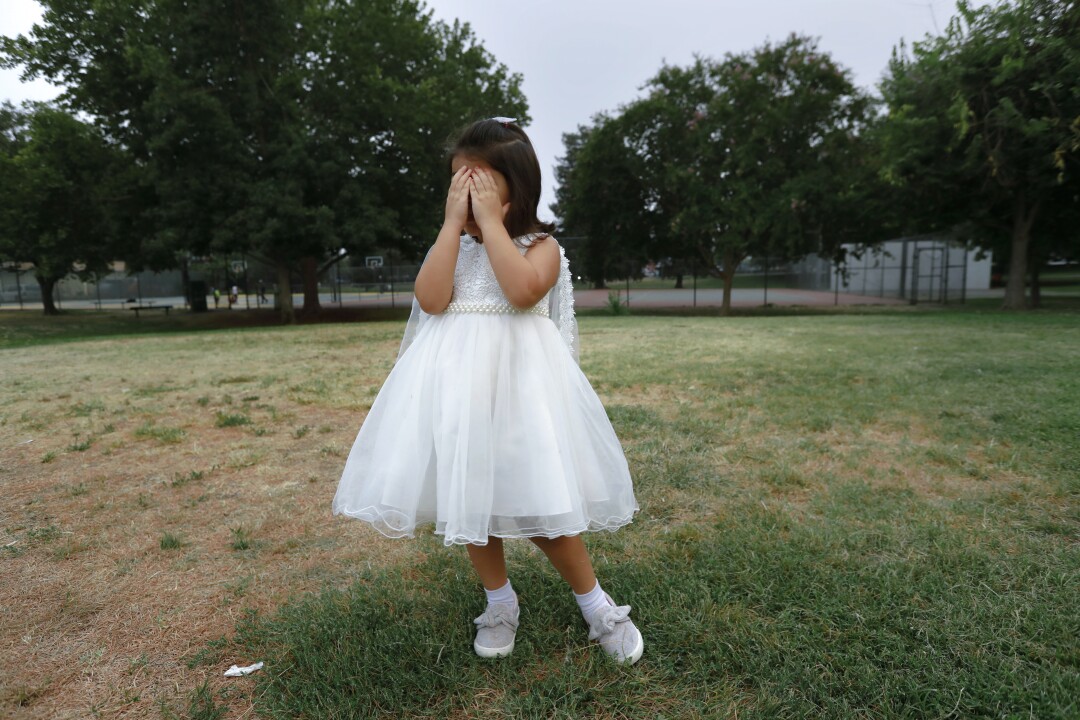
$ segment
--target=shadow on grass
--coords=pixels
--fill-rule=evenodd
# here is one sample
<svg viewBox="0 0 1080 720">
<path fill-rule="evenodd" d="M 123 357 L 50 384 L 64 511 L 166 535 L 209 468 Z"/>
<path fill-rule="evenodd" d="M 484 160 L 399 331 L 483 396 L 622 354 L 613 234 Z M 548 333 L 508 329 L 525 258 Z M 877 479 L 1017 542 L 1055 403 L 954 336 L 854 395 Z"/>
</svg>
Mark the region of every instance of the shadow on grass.
<svg viewBox="0 0 1080 720">
<path fill-rule="evenodd" d="M 944 305 L 931 304 L 905 305 L 791 305 L 737 306 L 732 308 L 729 317 L 851 316 L 887 316 L 929 314 L 980 314 L 990 312 L 1001 312 L 1001 300 L 996 298 L 979 298 L 960 303 Z M 724 317 L 720 307 L 709 306 L 691 307 L 640 307 L 632 304 L 626 307 L 626 315 L 640 316 L 685 317 Z M 1080 294 L 1073 296 L 1044 296 L 1041 308 L 1037 310 L 1008 313 L 1020 316 L 1080 312 Z M 612 310 L 606 308 L 582 308 L 577 310 L 577 316 L 613 316 Z"/>
<path fill-rule="evenodd" d="M 403 321 L 409 317 L 409 305 L 402 308 L 343 308 L 327 307 L 315 318 L 298 317 L 294 326 L 284 326 L 277 311 L 270 309 L 257 310 L 217 311 L 205 313 L 177 312 L 170 315 L 150 315 L 137 319 L 126 313 L 116 311 L 70 310 L 55 316 L 45 316 L 37 312 L 23 311 L 0 311 L 0 348 L 22 347 L 74 341 L 133 335 L 146 335 L 277 327 L 296 327 L 314 324 L 358 322 Z"/>
<path fill-rule="evenodd" d="M 48 317 L 32 311 L 0 310 L 0 349 L 132 335 L 146 335 L 292 326 L 283 326 L 277 312 L 271 309 L 194 313 L 180 311 L 171 315 L 152 315 L 139 319 L 117 311 L 70 310 Z M 902 306 L 892 305 L 789 306 L 734 307 L 729 317 L 869 316 L 906 316 L 920 314 L 981 314 L 1000 311 L 1000 299 L 977 299 L 963 304 Z M 393 321 L 402 322 L 408 318 L 410 306 L 405 302 L 398 308 L 371 307 L 349 308 L 326 307 L 315 317 L 307 318 L 298 315 L 295 325 Z M 662 308 L 629 306 L 623 316 L 698 317 L 723 317 L 719 307 L 684 307 Z M 1056 297 L 1046 296 L 1042 309 L 1025 313 L 1010 313 L 1019 317 L 1080 312 L 1080 297 Z M 576 314 L 581 317 L 609 317 L 613 314 L 609 308 L 579 308 Z"/>
</svg>

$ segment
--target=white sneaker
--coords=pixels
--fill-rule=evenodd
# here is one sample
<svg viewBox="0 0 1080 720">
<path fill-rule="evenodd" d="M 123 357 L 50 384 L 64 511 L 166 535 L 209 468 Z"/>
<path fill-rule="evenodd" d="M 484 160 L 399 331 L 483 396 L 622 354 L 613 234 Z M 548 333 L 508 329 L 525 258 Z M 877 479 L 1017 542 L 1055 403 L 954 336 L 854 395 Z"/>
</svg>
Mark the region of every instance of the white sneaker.
<svg viewBox="0 0 1080 720">
<path fill-rule="evenodd" d="M 620 663 L 634 664 L 642 655 L 644 647 L 643 637 L 640 632 L 629 618 L 631 606 L 616 606 L 609 595 L 604 593 L 609 605 L 594 611 L 587 620 L 590 629 L 589 640 L 597 640 L 606 653 Z"/>
<path fill-rule="evenodd" d="M 481 657 L 491 658 L 509 655 L 514 648 L 516 631 L 518 627 L 520 609 L 518 604 L 493 603 L 489 605 L 483 614 L 473 620 L 478 628 L 476 638 L 474 642 L 474 650 Z"/>
</svg>

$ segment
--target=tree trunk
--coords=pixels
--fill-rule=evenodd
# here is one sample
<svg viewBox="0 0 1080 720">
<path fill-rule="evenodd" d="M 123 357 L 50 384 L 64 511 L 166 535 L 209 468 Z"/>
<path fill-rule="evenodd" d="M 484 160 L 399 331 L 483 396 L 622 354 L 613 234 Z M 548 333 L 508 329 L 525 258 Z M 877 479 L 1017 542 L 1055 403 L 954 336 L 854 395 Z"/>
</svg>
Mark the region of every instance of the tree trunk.
<svg viewBox="0 0 1080 720">
<path fill-rule="evenodd" d="M 318 316 L 321 311 L 318 284 L 318 258 L 309 256 L 301 259 L 301 270 L 304 296 L 301 317 L 312 318 Z"/>
<path fill-rule="evenodd" d="M 676 281 L 674 289 L 683 289 L 683 281 L 684 273 L 676 273 Z"/>
<path fill-rule="evenodd" d="M 278 305 L 280 312 L 280 317 L 283 323 L 288 324 L 295 322 L 295 317 L 293 305 L 291 285 L 291 270 L 290 265 L 278 262 L 276 266 L 278 278 L 278 287 L 277 291 L 278 299 Z"/>
<path fill-rule="evenodd" d="M 60 314 L 54 303 L 53 293 L 57 280 L 56 278 L 48 278 L 36 277 L 38 283 L 41 291 L 43 306 L 45 315 L 56 315 Z"/>
<path fill-rule="evenodd" d="M 731 313 L 731 296 L 735 272 L 738 263 L 734 252 L 730 250 L 725 250 L 722 257 L 723 261 L 723 268 L 722 272 L 723 284 L 723 296 L 721 312 L 722 316 L 729 316 Z"/>
<path fill-rule="evenodd" d="M 191 291 L 190 275 L 188 265 L 188 259 L 185 257 L 181 264 L 181 285 L 183 289 L 185 300 L 185 305 L 190 308 L 193 303 Z"/>
<path fill-rule="evenodd" d="M 1025 281 L 1027 277 L 1027 263 L 1031 229 L 1037 210 L 1037 204 L 1028 211 L 1022 193 L 1014 200 L 1014 216 L 1009 271 L 1004 300 L 1003 309 L 1019 310 L 1027 308 L 1025 293 Z"/>
</svg>

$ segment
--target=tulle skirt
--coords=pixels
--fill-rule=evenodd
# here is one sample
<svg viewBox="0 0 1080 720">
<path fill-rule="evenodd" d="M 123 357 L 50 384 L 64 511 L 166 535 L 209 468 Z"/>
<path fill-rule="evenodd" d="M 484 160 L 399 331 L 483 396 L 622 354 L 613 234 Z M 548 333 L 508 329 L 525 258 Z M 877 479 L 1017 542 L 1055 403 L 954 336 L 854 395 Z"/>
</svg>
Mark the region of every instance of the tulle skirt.
<svg viewBox="0 0 1080 720">
<path fill-rule="evenodd" d="M 570 354 L 551 319 L 535 314 L 446 313 L 431 317 L 391 371 L 362 424 L 343 471 L 333 503 L 333 513 L 366 520 L 387 537 L 412 537 L 418 524 L 432 523 L 445 544 L 486 544 L 489 537 L 551 537 L 618 528 L 630 522 L 638 508 L 625 455 L 599 398 Z"/>
</svg>

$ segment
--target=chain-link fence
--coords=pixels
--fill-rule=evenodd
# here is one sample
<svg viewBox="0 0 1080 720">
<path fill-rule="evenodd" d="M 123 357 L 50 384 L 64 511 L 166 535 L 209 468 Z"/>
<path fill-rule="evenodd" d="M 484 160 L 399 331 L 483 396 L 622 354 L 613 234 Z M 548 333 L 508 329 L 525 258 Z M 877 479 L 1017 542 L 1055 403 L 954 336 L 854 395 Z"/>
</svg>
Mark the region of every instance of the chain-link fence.
<svg viewBox="0 0 1080 720">
<path fill-rule="evenodd" d="M 894 240 L 856 254 L 856 246 L 848 247 L 848 260 L 843 266 L 813 255 L 795 263 L 782 264 L 749 257 L 740 266 L 734 287 L 748 296 L 743 301 L 767 304 L 773 299 L 783 302 L 800 301 L 776 293 L 785 289 L 834 293 L 838 303 L 840 294 L 941 303 L 964 301 L 968 289 L 989 289 L 991 260 L 941 237 L 921 236 Z M 232 257 L 194 260 L 187 266 L 187 281 L 196 293 L 205 293 L 205 302 L 187 295 L 183 271 L 125 273 L 115 272 L 87 281 L 71 275 L 55 285 L 54 300 L 59 307 L 104 309 L 148 304 L 237 309 L 252 309 L 275 306 L 279 276 L 275 267 L 245 255 Z M 317 267 L 319 303 L 330 306 L 385 305 L 409 305 L 421 258 L 406 258 L 396 251 L 376 251 L 370 255 L 327 258 Z M 719 286 L 719 269 L 660 259 L 644 266 L 632 261 L 609 263 L 607 283 L 609 289 L 630 294 L 664 289 L 664 302 L 696 306 L 700 300 L 711 304 Z M 30 266 L 10 266 L 0 271 L 0 308 L 41 308 L 41 293 Z M 591 289 L 590 279 L 583 277 L 584 237 L 559 237 L 573 271 L 576 290 Z M 301 273 L 293 271 L 289 280 L 294 297 L 303 294 Z M 675 288 L 677 275 L 682 275 L 682 288 Z"/>
<path fill-rule="evenodd" d="M 84 280 L 73 274 L 57 282 L 53 289 L 53 300 L 58 308 L 106 309 L 148 304 L 186 306 L 191 302 L 181 269 L 162 272 L 112 272 Z M 397 255 L 385 254 L 360 258 L 344 258 L 333 264 L 326 260 L 319 275 L 318 289 L 321 303 L 355 304 L 372 298 L 393 303 L 410 301 L 419 263 L 394 261 Z M 247 257 L 213 262 L 193 262 L 187 269 L 188 282 L 192 288 L 205 293 L 205 307 L 247 309 L 274 306 L 279 279 L 276 267 Z M 42 305 L 41 289 L 30 265 L 10 265 L 0 270 L 0 309 L 40 309 Z M 293 295 L 303 294 L 303 280 L 299 272 L 293 272 L 289 278 Z"/>
<path fill-rule="evenodd" d="M 939 303 L 964 302 L 969 289 L 985 290 L 990 288 L 991 257 L 971 251 L 964 245 L 938 236 L 917 236 L 888 241 L 877 247 L 860 251 L 854 246 L 847 246 L 848 260 L 842 265 L 811 255 L 792 266 L 796 286 L 803 289 L 854 294 L 871 297 L 903 299 L 913 303 L 924 302 Z"/>
<path fill-rule="evenodd" d="M 101 275 L 94 279 L 84 281 L 75 275 L 71 275 L 57 282 L 53 290 L 53 301 L 60 309 L 65 306 L 102 308 L 123 306 L 128 303 L 141 303 L 143 299 L 177 297 L 182 299 L 184 295 L 181 271 L 156 273 L 147 271 L 134 274 L 115 272 Z M 0 271 L 0 308 L 25 308 L 30 305 L 40 308 L 42 301 L 41 289 L 30 266 L 22 267 L 9 266 Z"/>
</svg>

